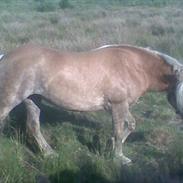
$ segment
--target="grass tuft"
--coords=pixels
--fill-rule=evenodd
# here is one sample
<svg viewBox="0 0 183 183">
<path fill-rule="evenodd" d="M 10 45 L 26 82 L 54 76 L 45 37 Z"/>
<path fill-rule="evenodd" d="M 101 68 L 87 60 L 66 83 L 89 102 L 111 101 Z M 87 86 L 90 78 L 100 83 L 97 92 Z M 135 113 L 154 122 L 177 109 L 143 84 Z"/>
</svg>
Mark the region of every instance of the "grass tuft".
<svg viewBox="0 0 183 183">
<path fill-rule="evenodd" d="M 49 0 L 36 0 L 37 4 L 36 6 L 36 10 L 39 12 L 50 12 L 56 10 L 56 6 L 55 3 Z"/>
<path fill-rule="evenodd" d="M 69 0 L 60 0 L 59 3 L 59 7 L 62 9 L 72 8 L 73 7 L 70 2 Z"/>
</svg>

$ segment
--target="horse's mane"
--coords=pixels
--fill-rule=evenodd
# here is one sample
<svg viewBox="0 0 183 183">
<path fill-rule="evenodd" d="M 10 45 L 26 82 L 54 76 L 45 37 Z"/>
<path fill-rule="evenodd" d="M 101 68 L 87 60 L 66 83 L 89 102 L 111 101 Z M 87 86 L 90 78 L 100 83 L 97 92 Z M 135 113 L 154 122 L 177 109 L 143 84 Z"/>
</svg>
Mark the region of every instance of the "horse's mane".
<svg viewBox="0 0 183 183">
<path fill-rule="evenodd" d="M 153 54 L 160 56 L 168 65 L 172 66 L 174 72 L 177 71 L 175 72 L 179 71 L 178 72 L 182 70 L 183 68 L 183 64 L 182 64 L 176 59 L 164 53 L 154 50 L 153 50 L 150 48 L 143 48 L 146 50 L 152 53 Z"/>
<path fill-rule="evenodd" d="M 161 56 L 159 57 L 163 58 L 164 61 L 173 68 L 173 71 L 181 71 L 179 70 L 183 69 L 183 64 L 182 64 L 176 59 L 164 53 L 154 50 L 149 47 L 146 48 L 142 47 L 134 46 L 126 44 L 122 45 L 118 44 L 120 45 L 116 44 L 111 44 L 113 45 L 105 45 L 95 49 L 93 50 L 97 50 L 107 48 L 121 48 L 126 47 L 139 49 L 144 50 L 147 52 L 152 53 L 150 54 Z"/>
</svg>

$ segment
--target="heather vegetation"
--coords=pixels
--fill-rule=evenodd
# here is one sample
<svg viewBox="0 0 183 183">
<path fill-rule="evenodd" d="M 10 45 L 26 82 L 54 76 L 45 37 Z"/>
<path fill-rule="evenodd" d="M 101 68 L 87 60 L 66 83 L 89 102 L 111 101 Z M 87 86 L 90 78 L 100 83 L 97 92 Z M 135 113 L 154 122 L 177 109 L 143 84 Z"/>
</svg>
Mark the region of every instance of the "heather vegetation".
<svg viewBox="0 0 183 183">
<path fill-rule="evenodd" d="M 136 105 L 132 107 L 133 114 L 137 122 L 137 128 L 134 133 L 130 136 L 124 146 L 124 153 L 133 160 L 132 166 L 124 166 L 113 160 L 113 155 L 108 148 L 107 142 L 112 133 L 112 126 L 110 114 L 105 112 L 89 113 L 77 113 L 61 111 L 45 103 L 42 104 L 41 123 L 42 131 L 45 137 L 58 154 L 58 157 L 50 158 L 44 158 L 39 154 L 33 152 L 31 147 L 27 146 L 26 137 L 24 131 L 25 126 L 26 112 L 23 105 L 19 106 L 13 111 L 8 119 L 8 123 L 0 139 L 0 182 L 10 183 L 37 182 L 43 177 L 53 183 L 93 183 L 97 182 L 104 183 L 132 183 L 136 182 L 143 183 L 170 183 L 174 182 L 179 183 L 183 182 L 183 131 L 182 120 L 177 117 L 171 107 L 166 100 L 166 95 L 162 93 L 148 93 L 138 101 Z M 0 52 L 5 53 L 12 49 L 28 42 L 31 42 L 58 49 L 80 51 L 98 47 L 105 44 L 131 44 L 146 47 L 150 47 L 166 53 L 180 60 L 183 58 L 183 13 L 182 9 L 183 5 L 181 0 L 116 0 L 112 1 L 108 0 L 26 0 L 0 0 Z"/>
</svg>

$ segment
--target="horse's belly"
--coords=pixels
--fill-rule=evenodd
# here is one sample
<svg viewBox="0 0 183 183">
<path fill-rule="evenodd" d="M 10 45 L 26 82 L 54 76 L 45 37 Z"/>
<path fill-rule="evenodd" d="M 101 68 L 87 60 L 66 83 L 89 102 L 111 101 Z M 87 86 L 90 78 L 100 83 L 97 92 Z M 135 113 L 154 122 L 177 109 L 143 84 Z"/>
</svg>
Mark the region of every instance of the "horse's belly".
<svg viewBox="0 0 183 183">
<path fill-rule="evenodd" d="M 103 109 L 104 103 L 104 96 L 101 81 L 102 79 L 99 77 L 93 78 L 88 74 L 83 74 L 79 73 L 79 70 L 74 70 L 76 69 L 72 68 L 73 70 L 66 72 L 68 69 L 63 70 L 58 74 L 51 79 L 46 78 L 47 82 L 43 84 L 43 96 L 44 96 L 53 103 L 54 103 L 59 106 L 63 107 L 70 110 L 87 111 L 91 111 Z"/>
<path fill-rule="evenodd" d="M 104 97 L 101 95 L 96 96 L 87 94 L 88 95 L 82 94 L 77 94 L 77 92 L 69 92 L 69 91 L 66 93 L 61 92 L 59 93 L 51 93 L 44 95 L 50 102 L 56 105 L 66 109 L 68 110 L 83 111 L 95 111 L 104 109 Z"/>
<path fill-rule="evenodd" d="M 96 97 L 93 101 L 87 100 L 79 100 L 75 101 L 77 100 L 71 101 L 73 100 L 68 101 L 70 100 L 66 101 L 62 101 L 61 104 L 63 107 L 69 110 L 84 111 L 93 111 L 102 110 L 104 105 L 103 106 L 103 102 L 99 100 L 102 100 L 100 99 L 96 99 Z"/>
<path fill-rule="evenodd" d="M 64 108 L 69 110 L 82 111 L 93 111 L 102 110 L 104 105 L 103 104 L 102 99 L 98 98 L 93 99 L 93 101 L 85 99 L 81 100 L 83 99 L 66 99 L 68 100 L 60 98 L 55 100 L 53 99 L 51 99 L 51 102 L 56 104 L 56 105 Z"/>
</svg>

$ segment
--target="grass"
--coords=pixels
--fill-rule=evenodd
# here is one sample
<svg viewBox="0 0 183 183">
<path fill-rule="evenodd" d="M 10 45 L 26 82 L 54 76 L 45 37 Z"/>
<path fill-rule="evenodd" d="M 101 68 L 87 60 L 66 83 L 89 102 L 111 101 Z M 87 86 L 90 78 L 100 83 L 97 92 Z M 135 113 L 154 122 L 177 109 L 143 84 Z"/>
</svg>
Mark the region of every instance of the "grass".
<svg viewBox="0 0 183 183">
<path fill-rule="evenodd" d="M 73 113 L 61 112 L 49 106 L 42 106 L 42 130 L 45 137 L 56 151 L 59 156 L 55 158 L 42 158 L 41 155 L 32 153 L 27 147 L 21 133 L 15 134 L 10 133 L 9 137 L 3 137 L 1 144 L 4 150 L 4 154 L 2 154 L 1 166 L 5 173 L 2 175 L 11 175 L 10 183 L 16 180 L 19 182 L 35 181 L 35 177 L 42 175 L 49 177 L 51 182 L 137 182 L 135 181 L 144 182 L 170 182 L 174 179 L 180 178 L 181 183 L 182 159 L 182 144 L 181 139 L 183 135 L 181 129 L 176 125 L 170 122 L 174 120 L 175 116 L 171 109 L 165 107 L 166 101 L 164 96 L 158 95 L 158 101 L 154 101 L 154 106 L 148 104 L 156 97 L 151 93 L 144 97 L 142 101 L 138 105 L 133 108 L 133 112 L 138 122 L 137 130 L 130 136 L 124 147 L 124 151 L 133 161 L 133 165 L 129 166 L 121 166 L 120 163 L 113 160 L 112 155 L 106 148 L 107 141 L 111 134 L 111 120 L 108 114 L 102 113 L 88 113 L 83 116 L 77 113 Z M 16 116 L 12 120 L 11 125 L 15 121 L 19 121 L 22 114 L 22 110 L 16 110 Z M 98 135 L 97 145 L 95 140 Z M 18 174 L 19 170 L 23 174 Z M 159 112 L 163 107 L 163 111 Z M 28 175 L 24 172 L 28 171 Z M 13 168 L 15 165 L 16 169 Z"/>
<path fill-rule="evenodd" d="M 106 144 L 112 133 L 112 126 L 110 114 L 104 112 L 94 113 L 85 113 L 85 114 L 60 111 L 50 106 L 42 105 L 41 121 L 42 131 L 45 137 L 58 154 L 58 157 L 52 158 L 44 158 L 39 154 L 33 153 L 27 144 L 23 128 L 25 125 L 25 111 L 23 106 L 20 106 L 14 110 L 4 133 L 0 139 L 0 182 L 12 183 L 17 182 L 39 182 L 39 180 L 45 178 L 54 183 L 62 182 L 77 183 L 81 182 L 128 183 L 138 182 L 153 183 L 162 183 L 183 182 L 183 144 L 181 139 L 183 138 L 182 125 L 172 109 L 167 102 L 165 94 L 152 93 L 148 93 L 138 101 L 137 105 L 132 107 L 132 112 L 137 122 L 137 128 L 124 145 L 124 153 L 133 160 L 132 166 L 123 166 L 114 160 L 112 155 Z M 111 1 L 107 0 L 96 1 L 72 0 L 63 1 L 55 0 L 30 0 L 26 1 L 20 0 L 1 0 L 0 5 L 0 50 L 5 53 L 14 48 L 28 42 L 32 42 L 54 48 L 65 50 L 75 50 L 79 51 L 97 47 L 106 44 L 121 44 L 125 43 L 141 46 L 147 46 L 167 53 L 181 60 L 183 56 L 182 48 L 183 42 L 182 34 L 183 27 L 182 23 L 183 21 L 182 2 L 179 0 L 172 1 L 156 0 L 152 1 L 138 0 L 134 1 L 118 0 Z"/>
</svg>

